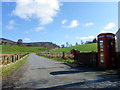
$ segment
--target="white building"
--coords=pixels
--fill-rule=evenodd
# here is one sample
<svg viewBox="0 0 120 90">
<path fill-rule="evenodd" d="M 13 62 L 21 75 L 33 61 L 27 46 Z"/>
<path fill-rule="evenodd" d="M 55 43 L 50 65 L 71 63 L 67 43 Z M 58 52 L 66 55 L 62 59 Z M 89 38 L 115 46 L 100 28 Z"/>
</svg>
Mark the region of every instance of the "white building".
<svg viewBox="0 0 120 90">
<path fill-rule="evenodd" d="M 117 51 L 120 52 L 120 29 L 119 29 L 116 34 L 117 40 Z"/>
</svg>

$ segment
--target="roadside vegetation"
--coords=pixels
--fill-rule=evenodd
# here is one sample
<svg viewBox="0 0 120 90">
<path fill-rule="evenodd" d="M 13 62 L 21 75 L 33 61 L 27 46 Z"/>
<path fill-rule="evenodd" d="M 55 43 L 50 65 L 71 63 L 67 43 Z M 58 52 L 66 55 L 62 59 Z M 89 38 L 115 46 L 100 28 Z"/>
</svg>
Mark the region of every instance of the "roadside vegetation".
<svg viewBox="0 0 120 90">
<path fill-rule="evenodd" d="M 21 66 L 24 64 L 28 57 L 28 55 L 26 56 L 21 60 L 18 60 L 18 61 L 12 64 L 5 66 L 2 67 L 2 74 L 3 78 L 5 76 L 7 76 L 16 70 Z"/>
<path fill-rule="evenodd" d="M 94 51 L 97 52 L 97 43 L 93 43 L 91 44 L 77 45 L 76 46 L 61 48 L 56 48 L 49 51 L 49 53 L 63 53 L 61 52 L 67 53 L 71 53 L 69 52 L 73 49 L 76 49 L 81 52 L 90 52 Z M 73 63 L 74 61 L 75 60 L 67 59 L 56 58 L 52 57 L 42 56 L 43 57 L 54 60 L 67 63 Z M 40 56 L 40 55 L 39 54 L 39 56 Z"/>
<path fill-rule="evenodd" d="M 57 58 L 51 57 L 43 56 L 41 57 L 45 57 L 45 58 L 54 60 L 66 63 L 73 63 L 75 61 L 71 59 L 67 59 Z M 42 56 L 40 55 L 36 54 L 39 56 Z"/>
<path fill-rule="evenodd" d="M 87 44 L 74 46 L 71 47 L 59 48 L 51 50 L 50 53 L 59 53 L 63 52 L 68 53 L 73 49 L 76 49 L 81 52 L 89 52 L 93 51 L 97 52 L 97 43 L 93 43 L 91 44 Z"/>
<path fill-rule="evenodd" d="M 0 45 L 0 53 L 4 53 L 2 54 L 8 53 L 6 54 L 15 53 L 28 53 L 41 52 L 47 50 L 47 48 L 36 46 L 20 46 L 6 45 Z"/>
</svg>

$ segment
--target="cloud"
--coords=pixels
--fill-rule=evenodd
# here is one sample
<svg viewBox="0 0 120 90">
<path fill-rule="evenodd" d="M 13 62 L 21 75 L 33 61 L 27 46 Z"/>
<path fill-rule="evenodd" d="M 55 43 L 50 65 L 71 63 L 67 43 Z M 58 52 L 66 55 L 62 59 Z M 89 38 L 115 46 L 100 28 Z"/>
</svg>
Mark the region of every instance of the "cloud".
<svg viewBox="0 0 120 90">
<path fill-rule="evenodd" d="M 104 28 L 104 29 L 99 32 L 102 33 L 109 33 L 109 32 L 115 33 L 116 31 L 115 29 L 115 32 L 112 31 L 111 29 L 112 29 L 116 26 L 115 23 L 108 23 Z"/>
<path fill-rule="evenodd" d="M 91 26 L 95 24 L 92 22 L 88 23 L 86 23 L 85 26 Z"/>
<path fill-rule="evenodd" d="M 107 23 L 109 24 L 105 26 L 104 29 L 105 30 L 109 30 L 115 27 L 115 23 Z"/>
<path fill-rule="evenodd" d="M 79 24 L 77 20 L 73 20 L 73 22 L 72 20 L 69 26 L 64 26 L 67 28 L 74 28 L 78 26 L 79 26 Z"/>
<path fill-rule="evenodd" d="M 87 39 L 94 39 L 96 37 L 92 36 L 87 36 L 89 37 L 76 37 L 76 39 L 84 40 Z"/>
<path fill-rule="evenodd" d="M 53 22 L 51 21 L 53 21 L 53 17 L 56 16 L 57 13 L 60 9 L 61 4 L 60 3 L 58 0 L 29 0 L 31 1 L 27 0 L 22 1 L 24 0 L 17 0 L 16 2 L 16 6 L 14 11 L 13 9 L 13 15 L 19 16 L 20 18 L 25 19 L 37 18 L 42 26 L 43 25 Z"/>
<path fill-rule="evenodd" d="M 22 40 L 26 41 L 30 41 L 32 39 L 28 38 L 25 38 Z"/>
<path fill-rule="evenodd" d="M 26 34 L 27 34 L 30 32 L 28 31 L 23 32 Z"/>
<path fill-rule="evenodd" d="M 11 20 L 7 23 L 9 24 L 5 27 L 9 30 L 13 30 L 14 29 L 15 21 L 14 20 Z"/>
<path fill-rule="evenodd" d="M 64 20 L 60 23 L 64 24 L 68 21 L 66 20 Z"/>
<path fill-rule="evenodd" d="M 43 27 L 39 27 L 35 28 L 35 32 L 36 30 L 37 32 L 43 30 L 45 28 Z"/>
</svg>

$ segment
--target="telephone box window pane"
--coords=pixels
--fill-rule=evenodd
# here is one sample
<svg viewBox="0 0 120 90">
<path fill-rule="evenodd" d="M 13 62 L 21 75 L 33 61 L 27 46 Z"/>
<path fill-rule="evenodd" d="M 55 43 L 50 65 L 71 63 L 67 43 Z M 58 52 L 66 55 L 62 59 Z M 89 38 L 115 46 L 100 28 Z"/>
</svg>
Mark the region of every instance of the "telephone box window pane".
<svg viewBox="0 0 120 90">
<path fill-rule="evenodd" d="M 114 52 L 114 44 L 113 40 L 109 40 L 108 49 L 109 47 L 109 52 L 110 56 L 112 56 Z"/>
<path fill-rule="evenodd" d="M 105 36 L 100 36 L 97 38 L 103 38 Z"/>
<path fill-rule="evenodd" d="M 106 37 L 115 37 L 112 35 L 106 35 Z"/>
<path fill-rule="evenodd" d="M 102 56 L 100 56 L 100 62 L 103 63 L 104 61 L 104 57 Z"/>
<path fill-rule="evenodd" d="M 103 45 L 103 41 L 101 39 L 100 41 L 100 45 Z"/>
<path fill-rule="evenodd" d="M 100 60 L 101 63 L 104 63 L 104 60 Z"/>
<path fill-rule="evenodd" d="M 100 51 L 104 51 L 103 46 L 102 46 L 100 50 Z"/>
<path fill-rule="evenodd" d="M 100 52 L 100 56 L 103 56 L 103 52 Z"/>
<path fill-rule="evenodd" d="M 104 56 L 103 52 L 100 52 L 100 62 L 103 63 L 104 61 Z"/>
<path fill-rule="evenodd" d="M 100 49 L 104 49 L 103 48 L 103 40 L 100 40 Z M 104 50 L 102 50 L 102 51 L 103 51 Z"/>
<path fill-rule="evenodd" d="M 103 46 L 101 44 L 100 49 L 103 49 Z"/>
<path fill-rule="evenodd" d="M 101 53 L 100 56 L 103 57 L 103 53 Z"/>
<path fill-rule="evenodd" d="M 113 40 L 109 40 L 109 47 L 110 49 L 114 47 L 114 45 L 113 47 L 114 43 Z"/>
</svg>

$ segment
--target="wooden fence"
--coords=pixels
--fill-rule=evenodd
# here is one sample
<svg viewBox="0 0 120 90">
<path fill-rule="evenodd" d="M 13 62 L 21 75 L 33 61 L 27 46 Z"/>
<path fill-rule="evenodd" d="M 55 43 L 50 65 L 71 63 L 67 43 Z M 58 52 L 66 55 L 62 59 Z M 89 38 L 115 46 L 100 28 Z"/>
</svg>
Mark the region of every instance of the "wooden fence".
<svg viewBox="0 0 120 90">
<path fill-rule="evenodd" d="M 66 53 L 62 52 L 64 53 L 36 53 L 42 56 L 52 57 L 65 59 L 73 59 L 75 57 L 71 54 Z"/>
<path fill-rule="evenodd" d="M 25 54 L 1 54 L 0 57 L 0 61 L 1 65 L 5 65 L 16 62 L 18 60 L 19 60 L 25 56 L 29 54 L 27 53 Z"/>
</svg>

